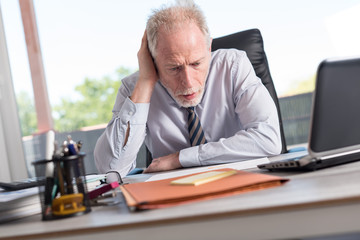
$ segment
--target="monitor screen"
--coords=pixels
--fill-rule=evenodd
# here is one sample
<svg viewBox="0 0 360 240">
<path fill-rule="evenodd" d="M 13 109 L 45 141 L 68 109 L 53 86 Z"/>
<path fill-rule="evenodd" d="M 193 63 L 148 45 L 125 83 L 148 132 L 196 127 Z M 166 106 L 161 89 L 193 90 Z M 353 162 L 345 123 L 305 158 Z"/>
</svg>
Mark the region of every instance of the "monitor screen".
<svg viewBox="0 0 360 240">
<path fill-rule="evenodd" d="M 310 147 L 313 152 L 320 152 L 360 145 L 360 59 L 349 59 L 347 60 L 325 61 L 320 64 L 318 71 L 313 109 L 311 133 Z"/>
</svg>

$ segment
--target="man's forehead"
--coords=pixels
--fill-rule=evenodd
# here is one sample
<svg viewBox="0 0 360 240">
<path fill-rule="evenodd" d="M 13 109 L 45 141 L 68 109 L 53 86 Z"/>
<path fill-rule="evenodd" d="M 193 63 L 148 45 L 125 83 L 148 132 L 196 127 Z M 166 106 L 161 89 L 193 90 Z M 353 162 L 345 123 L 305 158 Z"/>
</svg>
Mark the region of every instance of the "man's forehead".
<svg viewBox="0 0 360 240">
<path fill-rule="evenodd" d="M 167 30 L 162 28 L 159 29 L 157 39 L 158 46 L 156 47 L 158 48 L 165 44 L 171 46 L 175 46 L 179 44 L 179 43 L 183 43 L 187 41 L 183 41 L 186 40 L 197 39 L 197 42 L 206 42 L 206 37 L 202 31 L 200 29 L 195 23 L 191 23 L 187 24 L 184 24 L 180 26 L 172 28 Z"/>
<path fill-rule="evenodd" d="M 187 64 L 201 61 L 206 58 L 206 51 L 202 50 L 198 48 L 189 48 L 188 51 L 172 51 L 167 49 L 163 49 L 159 51 L 158 52 L 157 58 L 163 62 L 167 65 L 181 65 L 186 63 Z"/>
</svg>

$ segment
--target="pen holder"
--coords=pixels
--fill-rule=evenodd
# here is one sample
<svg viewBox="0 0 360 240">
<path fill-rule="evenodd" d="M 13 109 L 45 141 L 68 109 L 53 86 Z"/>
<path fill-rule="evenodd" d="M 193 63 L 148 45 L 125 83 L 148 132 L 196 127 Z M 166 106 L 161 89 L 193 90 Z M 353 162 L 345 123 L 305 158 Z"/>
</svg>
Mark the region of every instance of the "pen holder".
<svg viewBox="0 0 360 240">
<path fill-rule="evenodd" d="M 85 177 L 85 170 L 83 161 L 85 156 L 83 153 L 78 153 L 77 155 L 73 155 L 61 157 L 55 157 L 51 160 L 44 160 L 33 162 L 38 182 L 39 182 L 39 193 L 42 210 L 42 220 L 50 220 L 79 215 L 86 213 L 91 211 L 89 199 L 87 193 L 87 189 Z"/>
</svg>

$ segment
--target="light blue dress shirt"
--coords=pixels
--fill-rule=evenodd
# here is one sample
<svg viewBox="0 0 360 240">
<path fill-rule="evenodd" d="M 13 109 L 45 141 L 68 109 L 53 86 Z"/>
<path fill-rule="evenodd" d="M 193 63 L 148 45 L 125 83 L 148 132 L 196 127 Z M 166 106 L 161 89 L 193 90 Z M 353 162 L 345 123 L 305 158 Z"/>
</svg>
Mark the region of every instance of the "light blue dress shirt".
<svg viewBox="0 0 360 240">
<path fill-rule="evenodd" d="M 136 166 L 136 159 L 139 149 L 144 141 L 154 158 L 164 156 L 179 151 L 180 164 L 184 167 L 188 167 L 241 161 L 278 154 L 281 150 L 281 142 L 278 117 L 276 107 L 268 91 L 257 76 L 245 52 L 233 49 L 223 50 L 213 51 L 203 97 L 200 103 L 195 107 L 195 111 L 199 118 L 208 143 L 199 146 L 191 147 L 187 125 L 188 112 L 177 104 L 162 85 L 158 82 L 155 87 L 150 103 L 133 103 L 129 98 L 135 86 L 139 73 L 135 73 L 122 80 L 113 110 L 113 117 L 97 142 L 94 153 L 96 165 L 101 174 L 111 170 L 117 170 L 123 177 Z M 123 146 L 128 123 L 130 127 L 130 132 L 127 144 Z"/>
</svg>

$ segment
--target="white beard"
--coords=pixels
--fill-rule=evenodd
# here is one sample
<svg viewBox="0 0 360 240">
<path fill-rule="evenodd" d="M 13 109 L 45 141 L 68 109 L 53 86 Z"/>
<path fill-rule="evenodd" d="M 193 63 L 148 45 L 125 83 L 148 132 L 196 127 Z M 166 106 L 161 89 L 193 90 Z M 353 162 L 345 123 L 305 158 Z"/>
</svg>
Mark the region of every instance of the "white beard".
<svg viewBox="0 0 360 240">
<path fill-rule="evenodd" d="M 203 96 L 204 92 L 204 87 L 191 88 L 184 90 L 178 91 L 175 93 L 169 88 L 166 85 L 162 84 L 166 89 L 168 92 L 177 103 L 180 106 L 185 108 L 192 107 L 193 107 L 199 104 Z M 195 98 L 191 100 L 187 100 L 179 97 L 179 95 L 186 95 L 191 94 L 196 92 L 198 92 L 198 94 Z"/>
</svg>

